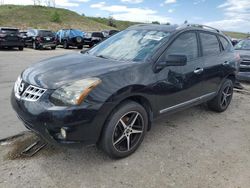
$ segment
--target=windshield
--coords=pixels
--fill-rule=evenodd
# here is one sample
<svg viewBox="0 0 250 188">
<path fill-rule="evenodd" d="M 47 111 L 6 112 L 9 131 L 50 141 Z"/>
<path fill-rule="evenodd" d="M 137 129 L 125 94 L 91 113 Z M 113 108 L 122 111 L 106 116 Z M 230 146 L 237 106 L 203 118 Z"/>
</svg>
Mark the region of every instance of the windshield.
<svg viewBox="0 0 250 188">
<path fill-rule="evenodd" d="M 236 50 L 250 50 L 250 40 L 243 40 L 239 42 L 235 47 Z"/>
<path fill-rule="evenodd" d="M 144 61 L 147 57 L 153 53 L 155 49 L 165 41 L 166 41 L 170 33 L 168 32 L 159 31 L 139 30 L 125 30 L 104 41 L 89 51 L 88 53 L 95 56 L 100 57 L 117 60 L 124 61 Z"/>
<path fill-rule="evenodd" d="M 53 37 L 54 35 L 55 34 L 51 31 L 49 31 L 41 30 L 41 32 L 40 30 L 38 35 L 42 37 Z"/>
<path fill-rule="evenodd" d="M 75 37 L 79 36 L 83 37 L 84 33 L 82 31 L 78 30 L 70 30 L 70 35 L 71 37 Z"/>
</svg>

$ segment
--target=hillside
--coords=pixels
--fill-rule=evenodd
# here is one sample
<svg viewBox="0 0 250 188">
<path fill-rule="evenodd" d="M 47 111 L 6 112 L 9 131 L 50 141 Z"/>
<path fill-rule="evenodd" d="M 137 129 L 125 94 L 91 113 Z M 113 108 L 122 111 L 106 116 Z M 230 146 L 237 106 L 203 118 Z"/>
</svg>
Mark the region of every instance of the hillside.
<svg viewBox="0 0 250 188">
<path fill-rule="evenodd" d="M 80 15 L 75 12 L 66 9 L 46 7 L 42 6 L 30 6 L 8 5 L 0 5 L 0 26 L 6 26 L 17 27 L 21 29 L 36 28 L 51 29 L 55 31 L 64 28 L 75 28 L 80 29 L 86 31 L 96 31 L 106 29 L 111 29 L 113 28 L 103 24 L 95 21 L 86 17 Z"/>
<path fill-rule="evenodd" d="M 224 33 L 230 36 L 230 37 L 240 39 L 249 37 L 250 35 L 245 33 L 235 32 L 231 32 L 225 31 Z"/>
<path fill-rule="evenodd" d="M 131 26 L 137 24 L 141 24 L 138 22 L 122 21 L 120 20 L 113 20 L 114 24 L 118 30 L 123 30 Z M 94 17 L 87 17 L 90 19 L 96 22 L 107 25 L 109 21 L 109 19 L 108 18 Z"/>
<path fill-rule="evenodd" d="M 91 17 L 82 16 L 75 12 L 67 9 L 47 7 L 41 6 L 31 6 L 9 5 L 0 5 L 0 26 L 5 26 L 16 27 L 22 29 L 33 28 L 37 28 L 50 29 L 56 31 L 63 28 L 73 28 L 80 29 L 84 31 L 99 31 L 107 29 L 115 29 L 115 28 L 108 26 L 109 18 Z M 113 22 L 116 27 L 116 29 L 121 30 L 125 29 L 130 26 L 139 23 L 127 21 L 114 20 Z M 245 33 L 233 32 L 224 32 L 228 35 L 233 38 L 245 38 L 249 36 Z"/>
</svg>

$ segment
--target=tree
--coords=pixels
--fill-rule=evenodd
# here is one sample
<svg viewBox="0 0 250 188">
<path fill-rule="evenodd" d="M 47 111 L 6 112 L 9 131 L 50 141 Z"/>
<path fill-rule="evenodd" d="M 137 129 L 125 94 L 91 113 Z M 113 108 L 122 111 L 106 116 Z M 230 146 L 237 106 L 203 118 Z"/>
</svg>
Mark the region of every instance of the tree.
<svg viewBox="0 0 250 188">
<path fill-rule="evenodd" d="M 171 25 L 168 21 L 166 24 L 167 25 Z"/>
<path fill-rule="evenodd" d="M 115 27 L 116 27 L 115 21 L 111 15 L 108 19 L 108 26 Z"/>
<path fill-rule="evenodd" d="M 152 24 L 156 24 L 160 25 L 160 22 L 158 21 L 153 21 Z"/>
</svg>

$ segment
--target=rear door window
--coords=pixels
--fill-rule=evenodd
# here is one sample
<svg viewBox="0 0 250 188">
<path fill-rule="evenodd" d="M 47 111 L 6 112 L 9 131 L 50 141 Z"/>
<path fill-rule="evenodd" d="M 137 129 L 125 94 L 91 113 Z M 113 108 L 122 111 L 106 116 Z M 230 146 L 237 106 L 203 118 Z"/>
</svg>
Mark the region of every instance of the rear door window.
<svg viewBox="0 0 250 188">
<path fill-rule="evenodd" d="M 217 35 L 206 33 L 200 33 L 201 43 L 202 44 L 203 56 L 215 55 L 220 53 L 220 47 L 219 42 L 216 36 Z"/>
</svg>

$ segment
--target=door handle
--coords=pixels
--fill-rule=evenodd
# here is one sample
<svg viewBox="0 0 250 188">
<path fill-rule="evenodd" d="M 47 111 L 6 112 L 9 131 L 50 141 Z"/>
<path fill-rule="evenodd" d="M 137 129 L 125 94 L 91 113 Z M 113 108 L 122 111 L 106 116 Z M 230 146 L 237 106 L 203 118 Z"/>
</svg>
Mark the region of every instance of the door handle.
<svg viewBox="0 0 250 188">
<path fill-rule="evenodd" d="M 205 70 L 202 68 L 196 68 L 198 69 L 194 70 L 194 73 L 196 74 L 200 74 Z"/>
</svg>

